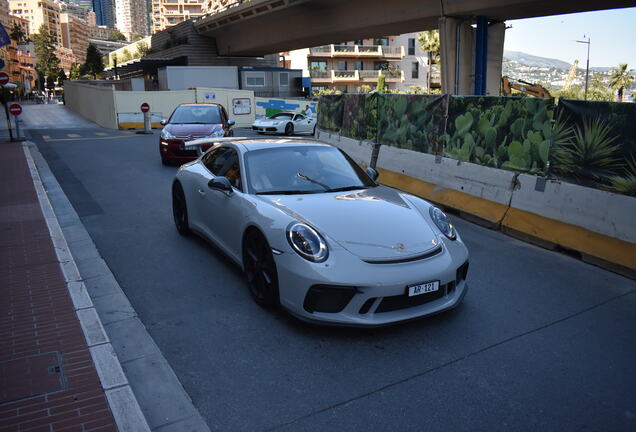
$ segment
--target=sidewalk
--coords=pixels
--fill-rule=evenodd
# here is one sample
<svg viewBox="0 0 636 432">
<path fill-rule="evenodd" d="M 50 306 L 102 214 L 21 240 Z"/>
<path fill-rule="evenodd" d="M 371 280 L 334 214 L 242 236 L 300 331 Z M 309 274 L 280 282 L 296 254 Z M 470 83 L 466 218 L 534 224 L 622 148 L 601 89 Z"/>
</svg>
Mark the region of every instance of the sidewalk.
<svg viewBox="0 0 636 432">
<path fill-rule="evenodd" d="M 21 431 L 117 431 L 115 423 L 67 288 L 39 202 L 23 149 L 22 144 L 0 139 L 0 432 Z"/>
</svg>

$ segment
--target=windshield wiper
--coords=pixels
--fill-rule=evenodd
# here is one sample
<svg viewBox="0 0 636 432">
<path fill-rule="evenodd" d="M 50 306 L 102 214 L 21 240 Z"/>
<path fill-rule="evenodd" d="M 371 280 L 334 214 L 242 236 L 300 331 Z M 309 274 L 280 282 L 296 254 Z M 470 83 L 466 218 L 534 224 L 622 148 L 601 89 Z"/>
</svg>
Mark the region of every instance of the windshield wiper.
<svg viewBox="0 0 636 432">
<path fill-rule="evenodd" d="M 325 184 L 311 178 L 299 172 L 295 175 L 298 177 L 305 180 L 318 185 L 322 187 L 326 190 L 329 190 L 329 186 Z"/>
<path fill-rule="evenodd" d="M 297 190 L 281 190 L 279 191 L 270 191 L 256 192 L 256 195 L 277 195 L 281 194 L 282 195 L 303 194 L 311 194 L 320 193 L 324 191 L 319 191 Z"/>
<path fill-rule="evenodd" d="M 362 186 L 348 186 L 337 188 L 328 189 L 327 192 L 334 192 L 347 191 L 363 189 L 367 189 L 370 187 L 368 186 L 360 185 Z"/>
</svg>

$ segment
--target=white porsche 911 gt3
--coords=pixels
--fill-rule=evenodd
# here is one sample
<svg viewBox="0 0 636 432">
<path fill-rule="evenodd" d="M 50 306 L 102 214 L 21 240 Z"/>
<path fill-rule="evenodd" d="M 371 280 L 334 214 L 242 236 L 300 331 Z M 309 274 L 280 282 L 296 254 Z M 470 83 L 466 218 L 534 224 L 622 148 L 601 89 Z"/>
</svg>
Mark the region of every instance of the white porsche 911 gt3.
<svg viewBox="0 0 636 432">
<path fill-rule="evenodd" d="M 262 134 L 266 133 L 270 133 L 290 135 L 297 134 L 315 134 L 315 130 L 317 121 L 315 117 L 287 112 L 280 112 L 268 118 L 258 119 L 253 123 L 252 128 L 255 131 Z"/>
<path fill-rule="evenodd" d="M 194 232 L 212 241 L 244 270 L 250 291 L 255 301 L 266 306 L 280 305 L 301 319 L 339 325 L 362 326 L 378 326 L 422 317 L 457 307 L 467 290 L 468 251 L 452 224 L 443 212 L 423 199 L 376 183 L 377 172 L 370 167 L 366 172 L 338 148 L 317 141 L 304 139 L 211 138 L 187 142 L 186 146 L 195 148 L 212 143 L 216 144 L 195 161 L 182 165 L 172 185 L 173 213 L 177 230 L 184 235 Z"/>
</svg>

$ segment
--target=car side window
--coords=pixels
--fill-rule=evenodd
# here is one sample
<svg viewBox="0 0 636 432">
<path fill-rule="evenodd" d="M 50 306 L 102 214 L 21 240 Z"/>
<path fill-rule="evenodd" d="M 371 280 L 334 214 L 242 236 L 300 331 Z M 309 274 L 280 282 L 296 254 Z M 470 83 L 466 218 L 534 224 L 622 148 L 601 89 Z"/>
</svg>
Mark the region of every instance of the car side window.
<svg viewBox="0 0 636 432">
<path fill-rule="evenodd" d="M 222 176 L 226 177 L 232 186 L 240 190 L 242 189 L 239 160 L 237 151 L 228 147 L 221 147 L 215 150 L 209 157 L 204 158 L 203 162 L 208 170 L 215 176 Z"/>
<path fill-rule="evenodd" d="M 305 117 L 302 115 L 301 114 L 297 114 L 294 119 L 294 121 L 299 121 L 304 119 Z"/>
</svg>

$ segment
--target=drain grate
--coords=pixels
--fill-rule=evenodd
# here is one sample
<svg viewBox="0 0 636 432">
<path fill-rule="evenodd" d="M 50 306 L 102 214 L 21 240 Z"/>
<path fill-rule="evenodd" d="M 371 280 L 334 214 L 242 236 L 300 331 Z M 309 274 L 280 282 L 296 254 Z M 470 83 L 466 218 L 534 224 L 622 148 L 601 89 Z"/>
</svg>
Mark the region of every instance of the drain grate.
<svg viewBox="0 0 636 432">
<path fill-rule="evenodd" d="M 62 390 L 66 388 L 66 382 L 59 352 L 58 351 L 29 356 L 3 362 L 0 363 L 0 403 L 10 402 L 42 394 Z"/>
</svg>

